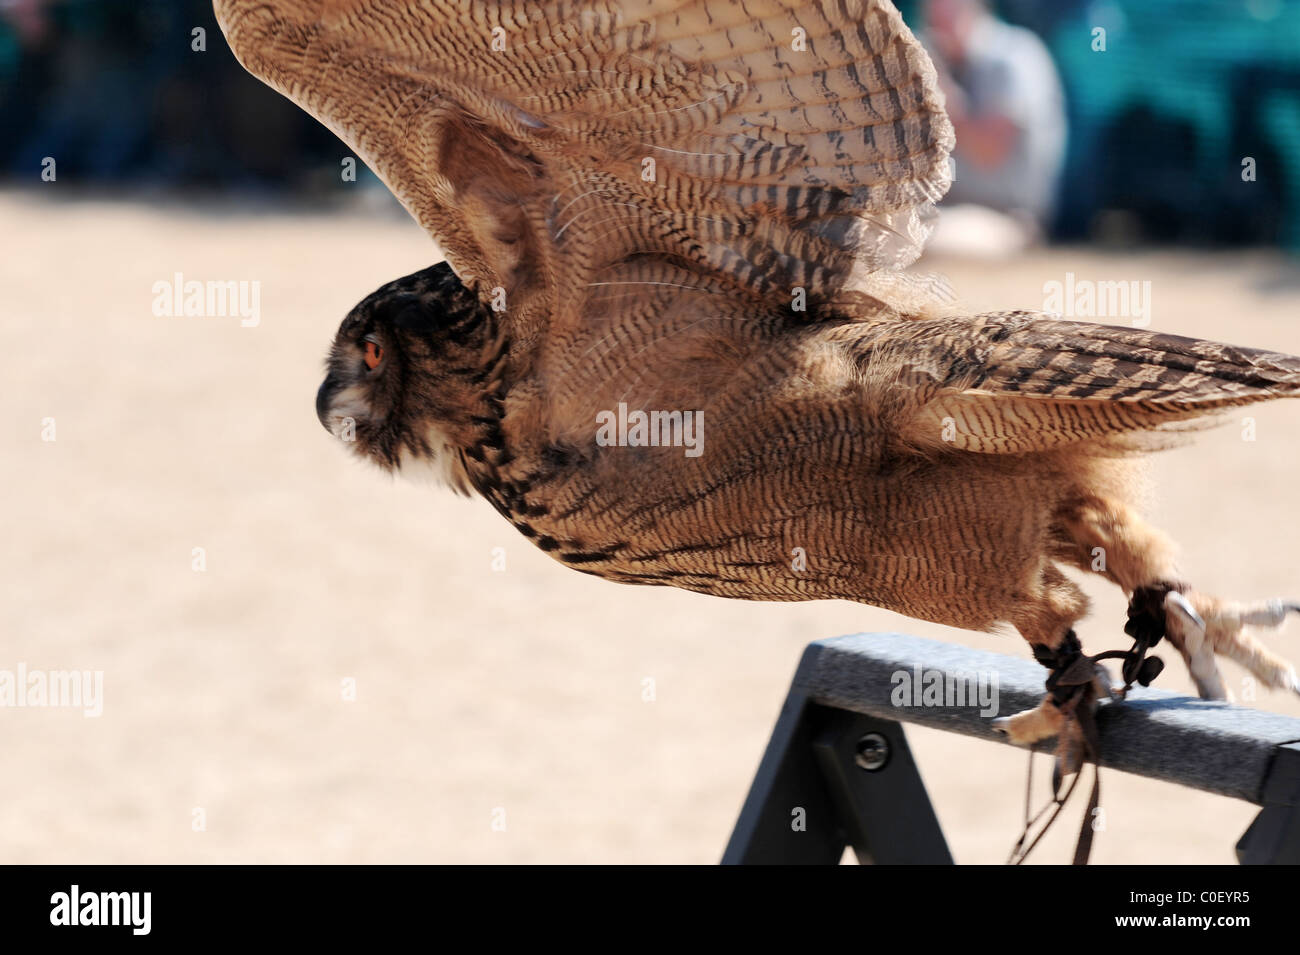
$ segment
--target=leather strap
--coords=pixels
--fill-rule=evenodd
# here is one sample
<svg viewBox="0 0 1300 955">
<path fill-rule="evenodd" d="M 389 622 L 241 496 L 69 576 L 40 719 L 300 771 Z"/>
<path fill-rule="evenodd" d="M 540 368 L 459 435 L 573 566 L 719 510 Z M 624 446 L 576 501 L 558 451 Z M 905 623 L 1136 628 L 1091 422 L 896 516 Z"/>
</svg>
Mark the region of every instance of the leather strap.
<svg viewBox="0 0 1300 955">
<path fill-rule="evenodd" d="M 1087 762 L 1093 764 L 1093 786 L 1076 844 L 1073 865 L 1087 865 L 1093 841 L 1092 819 L 1100 801 L 1100 739 L 1095 717 L 1097 702 L 1096 677 L 1097 665 L 1104 659 L 1122 659 L 1124 686 L 1119 695 L 1125 695 L 1135 682 L 1146 687 L 1162 672 L 1164 664 L 1160 658 L 1146 655 L 1165 635 L 1164 598 L 1176 585 L 1162 584 L 1136 589 L 1130 602 L 1125 632 L 1134 638 L 1134 646 L 1127 651 L 1113 650 L 1086 657 L 1075 631 L 1068 631 L 1058 648 L 1032 647 L 1036 660 L 1051 670 L 1046 685 L 1050 697 L 1063 715 L 1054 769 L 1052 801 L 1030 818 L 1033 751 L 1027 780 L 1025 825 L 1007 863 L 1021 865 L 1062 812 L 1078 783 Z M 1054 810 L 1032 841 L 1025 847 L 1030 831 L 1048 809 Z M 1066 787 L 1062 766 L 1075 767 L 1070 784 Z"/>
</svg>

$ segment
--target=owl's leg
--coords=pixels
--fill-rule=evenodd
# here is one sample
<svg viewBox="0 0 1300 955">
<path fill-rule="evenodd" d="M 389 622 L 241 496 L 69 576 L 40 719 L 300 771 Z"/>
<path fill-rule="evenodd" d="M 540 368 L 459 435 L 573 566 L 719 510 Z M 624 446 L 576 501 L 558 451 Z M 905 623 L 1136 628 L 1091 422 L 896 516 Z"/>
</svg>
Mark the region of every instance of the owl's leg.
<svg viewBox="0 0 1300 955">
<path fill-rule="evenodd" d="M 1036 586 L 1011 616 L 1011 621 L 1030 644 L 1034 657 L 1048 669 L 1052 680 L 1068 672 L 1082 656 L 1082 649 L 1072 625 L 1087 612 L 1087 597 L 1053 564 L 1045 561 L 1036 574 Z M 1062 706 L 1068 707 L 1066 685 L 1058 683 L 1036 708 L 993 720 L 993 727 L 1018 744 L 1031 744 L 1058 734 L 1067 719 Z M 1103 695 L 1110 693 L 1109 679 L 1106 675 L 1104 689 L 1099 683 L 1098 692 Z"/>
<path fill-rule="evenodd" d="M 1236 661 L 1268 687 L 1300 692 L 1300 681 L 1292 664 L 1267 649 L 1244 628 L 1248 626 L 1278 628 L 1290 611 L 1300 613 L 1300 602 L 1277 600 L 1249 603 L 1224 601 L 1183 585 L 1174 566 L 1172 545 L 1164 535 L 1149 526 L 1127 506 L 1108 498 L 1088 498 L 1074 503 L 1062 519 L 1063 532 L 1068 542 L 1063 556 L 1082 567 L 1103 574 L 1130 593 L 1128 634 L 1145 633 L 1153 644 L 1165 636 L 1185 660 L 1202 699 L 1226 699 L 1230 697 L 1216 661 L 1216 654 Z"/>
<path fill-rule="evenodd" d="M 1059 753 L 1068 756 L 1062 764 L 1062 771 L 1068 774 L 1077 768 L 1082 757 L 1084 738 L 1082 709 L 1086 707 L 1090 718 L 1098 699 L 1113 695 L 1110 674 L 1105 668 L 1084 656 L 1080 642 L 1073 631 L 1069 631 L 1054 651 L 1040 646 L 1034 648 L 1035 658 L 1048 669 L 1048 692 L 1038 706 L 1007 717 L 996 718 L 991 725 L 995 730 L 1006 735 L 1014 744 L 1029 745 L 1064 732 Z M 1076 716 L 1067 722 L 1069 715 Z"/>
</svg>

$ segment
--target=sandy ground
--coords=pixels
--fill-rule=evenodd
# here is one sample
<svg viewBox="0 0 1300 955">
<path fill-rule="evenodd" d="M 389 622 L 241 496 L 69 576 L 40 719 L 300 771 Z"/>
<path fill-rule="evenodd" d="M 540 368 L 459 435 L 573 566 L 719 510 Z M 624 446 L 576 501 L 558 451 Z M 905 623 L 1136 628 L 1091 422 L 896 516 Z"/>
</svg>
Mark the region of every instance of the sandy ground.
<svg viewBox="0 0 1300 955">
<path fill-rule="evenodd" d="M 852 603 L 744 604 L 664 589 L 617 586 L 565 570 L 522 540 L 484 503 L 393 481 L 345 457 L 314 420 L 313 401 L 325 348 L 346 308 L 385 280 L 429 264 L 435 253 L 412 223 L 359 210 L 325 215 L 64 198 L 0 193 L 7 252 L 0 260 L 7 350 L 3 420 L 5 524 L 0 589 L 4 609 L 0 667 L 103 670 L 105 708 L 98 719 L 67 709 L 0 709 L 0 748 L 7 782 L 0 800 L 0 858 L 10 862 L 715 862 L 724 847 L 804 643 L 855 631 L 904 630 L 1024 656 L 1019 639 L 951 631 Z M 1188 574 L 1211 592 L 1250 598 L 1297 592 L 1294 476 L 1300 463 L 1300 405 L 1257 409 L 1255 441 L 1244 441 L 1238 420 L 1159 460 L 1155 517 L 1182 540 Z M 1300 353 L 1300 274 L 1275 257 L 1063 250 L 1034 253 L 1010 265 L 937 261 L 972 307 L 1042 306 L 1044 281 L 1078 278 L 1151 280 L 1155 327 Z M 1252 806 L 1109 772 L 1096 862 L 1229 862 Z M 1026 757 L 1009 747 L 913 729 L 913 746 L 958 861 L 1001 862 L 1017 832 Z M 261 324 L 246 329 L 234 318 L 157 318 L 151 313 L 152 284 L 181 271 L 187 278 L 261 281 Z M 1082 634 L 1092 648 L 1116 644 L 1124 602 L 1104 584 L 1088 583 L 1097 605 Z M 1076 822 L 1065 821 L 1037 858 L 1066 861 Z M 1266 694 L 1255 705 L 1300 713 L 1297 701 Z M 1189 688 L 1181 662 L 1173 661 L 1162 685 Z M 1300 660 L 1300 626 L 1275 641 Z M 505 548 L 506 571 L 492 570 L 494 547 Z M 55 419 L 55 441 L 41 440 L 44 418 Z M 206 571 L 192 569 L 193 548 L 204 548 Z"/>
</svg>

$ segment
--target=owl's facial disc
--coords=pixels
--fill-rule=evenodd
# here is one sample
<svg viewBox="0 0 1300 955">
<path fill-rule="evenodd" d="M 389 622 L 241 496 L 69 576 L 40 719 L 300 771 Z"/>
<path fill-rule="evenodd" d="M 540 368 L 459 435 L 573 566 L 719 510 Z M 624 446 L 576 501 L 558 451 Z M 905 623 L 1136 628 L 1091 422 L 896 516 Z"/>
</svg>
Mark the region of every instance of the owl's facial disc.
<svg viewBox="0 0 1300 955">
<path fill-rule="evenodd" d="M 389 283 L 358 304 L 341 323 L 326 362 L 326 376 L 316 393 L 316 413 L 322 425 L 349 450 L 390 472 L 450 480 L 454 487 L 463 483 L 451 475 L 457 457 L 447 436 L 461 423 L 464 383 L 458 376 L 445 373 L 448 364 L 465 365 L 467 356 L 458 351 L 451 331 L 461 333 L 465 323 L 454 324 L 445 305 L 451 271 L 444 264 Z"/>
<path fill-rule="evenodd" d="M 327 362 L 327 374 L 319 388 L 316 399 L 317 416 L 326 430 L 339 439 L 348 442 L 357 442 L 359 430 L 368 430 L 378 423 L 383 414 L 378 413 L 376 399 L 382 397 L 382 377 L 387 370 L 385 336 L 377 329 L 357 321 L 355 311 L 342 324 Z"/>
</svg>

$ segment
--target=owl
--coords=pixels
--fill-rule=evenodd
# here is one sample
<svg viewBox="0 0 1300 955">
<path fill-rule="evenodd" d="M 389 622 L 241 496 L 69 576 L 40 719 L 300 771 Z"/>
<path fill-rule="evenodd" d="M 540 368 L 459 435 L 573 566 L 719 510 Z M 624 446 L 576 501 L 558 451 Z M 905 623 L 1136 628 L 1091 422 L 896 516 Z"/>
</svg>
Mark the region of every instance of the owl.
<svg viewBox="0 0 1300 955">
<path fill-rule="evenodd" d="M 1298 393 L 1300 358 L 1151 331 L 1069 321 L 1023 311 L 972 314 L 955 305 L 942 283 L 907 270 L 920 254 L 949 181 L 953 134 L 929 59 L 890 2 L 873 0 L 215 0 L 220 26 L 245 67 L 319 119 L 360 154 L 443 250 L 447 261 L 389 283 L 361 301 L 339 326 L 315 405 L 321 422 L 348 450 L 392 472 L 430 474 L 458 492 L 484 497 L 523 536 L 564 566 L 617 583 L 666 586 L 746 600 L 849 599 L 963 629 L 1015 628 L 1049 672 L 1043 704 L 997 723 L 1018 744 L 1087 730 L 1087 713 L 1109 686 L 1074 633 L 1088 602 L 1064 568 L 1098 572 L 1130 597 L 1123 685 L 1151 681 L 1160 665 L 1145 652 L 1164 639 L 1184 657 L 1202 697 L 1226 697 L 1216 657 L 1233 658 L 1269 687 L 1300 691 L 1295 670 L 1245 629 L 1277 626 L 1297 604 L 1227 602 L 1191 587 L 1174 561 L 1172 544 L 1137 513 L 1133 467 L 1226 409 Z"/>
</svg>

